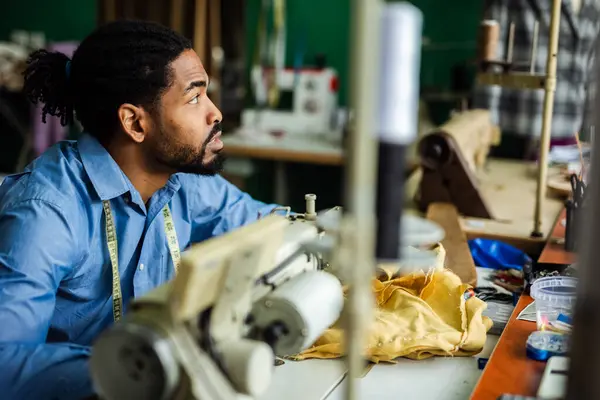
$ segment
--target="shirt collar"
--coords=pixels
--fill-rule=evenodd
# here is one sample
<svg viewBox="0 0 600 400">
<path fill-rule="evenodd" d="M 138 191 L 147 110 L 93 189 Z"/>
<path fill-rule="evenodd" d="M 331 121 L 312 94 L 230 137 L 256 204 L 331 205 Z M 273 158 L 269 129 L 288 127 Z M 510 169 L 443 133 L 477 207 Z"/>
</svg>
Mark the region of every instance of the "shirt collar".
<svg viewBox="0 0 600 400">
<path fill-rule="evenodd" d="M 118 197 L 131 190 L 131 185 L 118 165 L 105 148 L 95 138 L 88 134 L 83 134 L 78 141 L 78 147 L 83 165 L 98 195 L 102 201 L 109 200 Z"/>
<path fill-rule="evenodd" d="M 131 194 L 133 201 L 145 209 L 141 196 L 121 169 L 116 162 L 100 142 L 91 135 L 84 133 L 78 141 L 79 152 L 85 169 L 98 195 L 102 201 L 114 199 L 128 192 Z M 178 173 L 171 176 L 166 185 L 174 193 L 178 191 L 181 186 Z"/>
</svg>

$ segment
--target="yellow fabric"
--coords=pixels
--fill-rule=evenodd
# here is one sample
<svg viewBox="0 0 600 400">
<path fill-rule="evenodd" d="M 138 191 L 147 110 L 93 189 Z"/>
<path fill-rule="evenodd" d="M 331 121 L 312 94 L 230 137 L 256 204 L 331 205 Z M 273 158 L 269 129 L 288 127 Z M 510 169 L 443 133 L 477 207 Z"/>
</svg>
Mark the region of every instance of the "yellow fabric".
<svg viewBox="0 0 600 400">
<path fill-rule="evenodd" d="M 432 268 L 428 273 L 418 272 L 402 277 L 384 281 L 373 279 L 372 288 L 377 304 L 375 318 L 369 331 L 366 357 L 373 362 L 392 362 L 399 357 L 407 357 L 413 359 L 423 359 L 435 356 L 469 356 L 477 354 L 483 349 L 487 331 L 492 327 L 492 321 L 487 317 L 481 316 L 487 304 L 474 296 L 465 301 L 464 293 L 471 286 L 461 283 L 460 278 L 449 270 Z M 314 358 L 336 358 L 343 355 L 342 341 L 343 332 L 338 323 L 324 333 L 312 347 L 292 358 L 299 360 Z"/>
<path fill-rule="evenodd" d="M 377 278 L 382 281 L 385 281 L 405 275 L 422 269 L 422 267 L 416 267 L 409 264 L 406 265 L 401 263 L 399 264 L 382 264 L 377 267 Z M 429 271 L 434 270 L 440 270 L 444 268 L 444 266 L 446 255 L 446 251 L 441 243 L 437 243 L 430 249 L 436 256 L 435 264 L 428 269 Z"/>
</svg>

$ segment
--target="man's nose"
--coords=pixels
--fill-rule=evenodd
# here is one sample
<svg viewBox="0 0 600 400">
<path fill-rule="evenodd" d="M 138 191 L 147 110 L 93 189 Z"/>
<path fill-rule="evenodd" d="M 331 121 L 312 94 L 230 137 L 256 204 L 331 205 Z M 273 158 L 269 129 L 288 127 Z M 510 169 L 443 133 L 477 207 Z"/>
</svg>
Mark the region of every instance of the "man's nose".
<svg viewBox="0 0 600 400">
<path fill-rule="evenodd" d="M 222 114 L 215 104 L 210 99 L 210 109 L 208 113 L 207 114 L 207 124 L 209 125 L 213 125 L 218 123 L 222 121 Z"/>
</svg>

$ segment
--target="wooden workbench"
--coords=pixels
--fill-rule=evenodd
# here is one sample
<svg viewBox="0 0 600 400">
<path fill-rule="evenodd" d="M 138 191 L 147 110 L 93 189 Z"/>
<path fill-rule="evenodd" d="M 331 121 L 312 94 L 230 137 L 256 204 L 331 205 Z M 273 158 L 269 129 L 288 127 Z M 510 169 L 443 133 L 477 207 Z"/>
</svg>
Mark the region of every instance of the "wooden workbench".
<svg viewBox="0 0 600 400">
<path fill-rule="evenodd" d="M 465 217 L 461 217 L 461 227 L 469 239 L 479 237 L 499 240 L 519 248 L 531 254 L 539 254 L 543 247 L 553 227 L 557 216 L 563 206 L 563 202 L 560 198 L 547 197 L 542 210 L 542 228 L 543 238 L 532 238 L 533 220 L 536 186 L 535 165 L 527 162 L 495 159 L 489 159 L 487 167 L 478 172 L 477 176 L 482 194 L 488 203 L 495 218 L 495 220 Z M 415 208 L 413 200 L 420 181 L 421 171 L 417 170 L 409 179 L 406 186 L 407 190 L 406 206 Z"/>
<path fill-rule="evenodd" d="M 344 162 L 342 144 L 330 140 L 326 140 L 322 138 L 300 137 L 283 137 L 281 138 L 265 137 L 259 140 L 242 136 L 238 134 L 229 134 L 223 136 L 223 141 L 225 145 L 225 152 L 228 156 L 237 157 L 261 159 L 283 162 L 293 162 L 313 164 L 341 166 Z"/>
<path fill-rule="evenodd" d="M 536 186 L 535 164 L 519 161 L 490 159 L 486 168 L 477 173 L 483 195 L 488 202 L 495 217 L 495 220 L 461 217 L 461 227 L 469 239 L 480 237 L 499 240 L 517 247 L 531 254 L 539 254 L 547 240 L 555 221 L 557 215 L 563 206 L 562 199 L 547 197 L 542 210 L 542 238 L 532 238 L 533 220 Z M 285 194 L 287 190 L 286 174 L 282 163 L 293 162 L 327 165 L 343 165 L 344 161 L 341 143 L 321 138 L 285 137 L 280 139 L 268 137 L 258 140 L 236 134 L 224 136 L 225 150 L 229 156 L 263 159 L 276 161 L 276 198 L 278 203 L 287 204 Z M 406 184 L 407 200 L 404 205 L 415 213 L 415 206 L 412 200 L 420 182 L 421 173 L 418 168 L 409 178 Z"/>
<path fill-rule="evenodd" d="M 539 386 L 546 364 L 542 362 L 532 360 L 526 357 L 526 342 L 529 335 L 536 330 L 536 322 L 517 320 L 517 317 L 522 310 L 534 300 L 530 296 L 522 295 L 494 350 L 472 395 L 471 400 L 496 400 L 501 394 L 513 394 L 525 396 L 535 396 Z"/>
<path fill-rule="evenodd" d="M 267 135 L 252 137 L 238 133 L 223 135 L 224 151 L 227 156 L 242 158 L 258 159 L 274 161 L 275 169 L 274 198 L 276 204 L 289 205 L 288 193 L 289 193 L 287 172 L 285 167 L 285 163 L 298 163 L 337 166 L 342 166 L 344 161 L 341 141 L 319 136 L 304 136 L 300 135 L 292 136 L 285 136 L 278 138 Z M 237 178 L 229 176 L 229 179 L 235 184 Z"/>
<path fill-rule="evenodd" d="M 566 251 L 564 247 L 565 227 L 562 222 L 566 216 L 566 211 L 563 209 L 556 220 L 553 230 L 538 260 L 538 263 L 551 264 L 558 264 L 567 265 L 575 262 L 575 253 Z"/>
<path fill-rule="evenodd" d="M 503 393 L 525 396 L 535 396 L 542 378 L 546 363 L 532 360 L 526 357 L 525 350 L 527 337 L 537 328 L 535 322 L 517 320 L 516 318 L 523 309 L 534 300 L 528 295 L 523 295 L 520 299 L 489 360 L 471 398 L 473 400 L 495 400 Z M 552 238 L 564 238 L 564 228 L 560 222 L 566 213 L 562 210 L 556 219 L 553 231 L 539 258 L 537 263 L 556 264 L 568 264 L 574 261 L 574 255 L 564 251 L 564 247 L 555 243 Z"/>
</svg>

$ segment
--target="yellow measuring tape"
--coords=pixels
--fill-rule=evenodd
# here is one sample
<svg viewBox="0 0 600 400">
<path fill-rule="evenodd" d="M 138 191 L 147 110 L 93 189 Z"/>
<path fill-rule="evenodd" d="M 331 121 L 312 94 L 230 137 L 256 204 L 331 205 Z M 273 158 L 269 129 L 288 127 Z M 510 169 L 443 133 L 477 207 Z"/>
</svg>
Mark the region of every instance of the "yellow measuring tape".
<svg viewBox="0 0 600 400">
<path fill-rule="evenodd" d="M 118 252 L 118 244 L 114 219 L 109 201 L 103 201 L 103 206 L 105 218 L 105 230 L 110 259 L 112 267 L 112 285 L 113 313 L 114 321 L 117 322 L 121 319 L 122 313 L 122 295 L 120 279 Z M 176 231 L 171 212 L 167 204 L 162 211 L 164 222 L 164 227 L 170 253 L 176 273 L 178 272 L 181 262 L 181 256 Z"/>
</svg>

